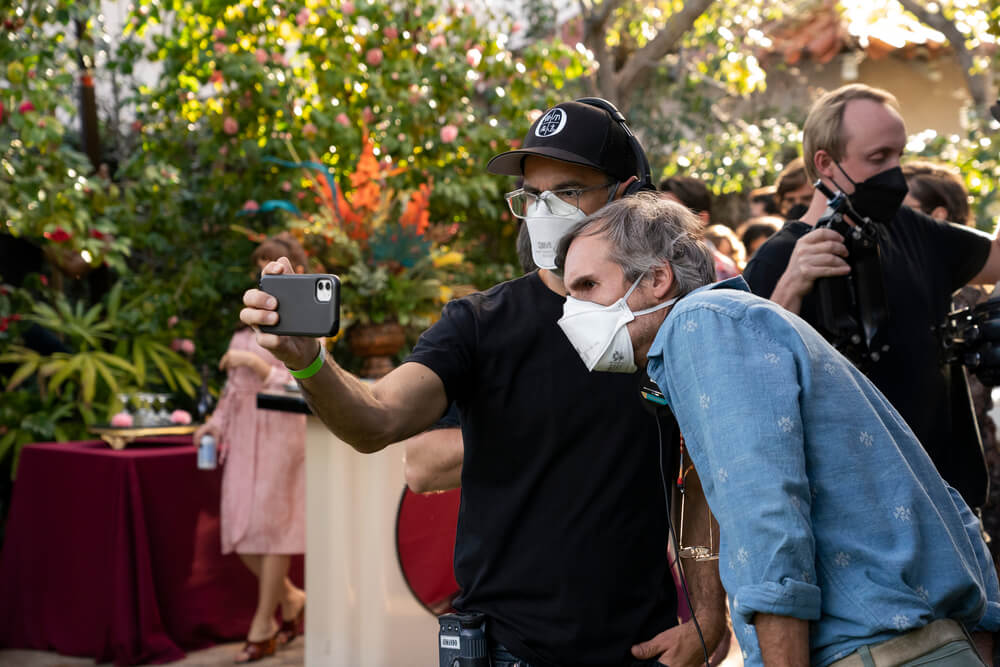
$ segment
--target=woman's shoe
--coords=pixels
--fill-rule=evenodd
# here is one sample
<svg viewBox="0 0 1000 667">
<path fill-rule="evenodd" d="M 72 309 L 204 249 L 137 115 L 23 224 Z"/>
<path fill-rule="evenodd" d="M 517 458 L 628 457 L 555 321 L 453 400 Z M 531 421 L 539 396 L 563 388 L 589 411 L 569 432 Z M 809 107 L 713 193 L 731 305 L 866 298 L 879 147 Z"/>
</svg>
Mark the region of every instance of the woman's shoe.
<svg viewBox="0 0 1000 667">
<path fill-rule="evenodd" d="M 260 641 L 247 641 L 241 650 L 242 656 L 239 656 L 234 662 L 237 664 L 243 664 L 257 661 L 275 654 L 277 646 L 277 638 L 281 631 L 279 630 L 274 636 Z"/>
<path fill-rule="evenodd" d="M 277 646 L 282 647 L 288 644 L 298 636 L 304 633 L 304 623 L 305 605 L 293 620 L 286 620 L 282 618 L 282 622 L 276 637 Z"/>
</svg>

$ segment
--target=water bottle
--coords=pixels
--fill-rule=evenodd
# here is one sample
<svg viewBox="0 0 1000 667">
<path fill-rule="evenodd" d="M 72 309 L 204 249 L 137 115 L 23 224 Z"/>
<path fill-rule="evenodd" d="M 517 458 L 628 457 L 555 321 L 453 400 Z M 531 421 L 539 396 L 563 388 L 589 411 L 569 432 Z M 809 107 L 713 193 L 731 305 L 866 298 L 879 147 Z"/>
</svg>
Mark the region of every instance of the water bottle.
<svg viewBox="0 0 1000 667">
<path fill-rule="evenodd" d="M 207 433 L 201 437 L 197 453 L 197 465 L 198 469 L 207 470 L 212 470 L 217 468 L 217 450 L 215 437 Z"/>
</svg>

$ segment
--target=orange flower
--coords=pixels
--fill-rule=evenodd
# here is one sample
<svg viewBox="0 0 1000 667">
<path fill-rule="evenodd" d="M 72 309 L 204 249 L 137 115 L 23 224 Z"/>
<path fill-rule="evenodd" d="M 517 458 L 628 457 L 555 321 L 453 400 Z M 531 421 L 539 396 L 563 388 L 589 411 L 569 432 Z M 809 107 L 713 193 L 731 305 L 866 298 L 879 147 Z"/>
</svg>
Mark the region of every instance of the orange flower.
<svg viewBox="0 0 1000 667">
<path fill-rule="evenodd" d="M 429 202 L 431 189 L 429 183 L 421 183 L 417 191 L 413 192 L 401 216 L 399 221 L 402 226 L 409 226 L 414 227 L 417 234 L 423 235 L 427 230 L 429 226 Z"/>
</svg>

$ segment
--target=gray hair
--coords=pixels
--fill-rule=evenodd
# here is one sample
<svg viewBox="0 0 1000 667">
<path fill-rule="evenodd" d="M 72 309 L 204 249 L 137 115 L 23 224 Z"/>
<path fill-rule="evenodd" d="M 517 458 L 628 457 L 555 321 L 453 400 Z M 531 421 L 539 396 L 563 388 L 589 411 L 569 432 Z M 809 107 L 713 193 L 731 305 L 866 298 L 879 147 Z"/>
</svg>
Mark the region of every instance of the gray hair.
<svg viewBox="0 0 1000 667">
<path fill-rule="evenodd" d="M 623 269 L 626 282 L 632 283 L 652 269 L 667 262 L 671 266 L 677 291 L 676 296 L 681 297 L 702 286 L 716 281 L 715 263 L 712 251 L 704 241 L 701 220 L 683 205 L 673 202 L 654 192 L 640 192 L 609 204 L 582 221 L 563 237 L 559 245 L 556 261 L 559 270 L 563 269 L 568 248 L 574 239 L 581 236 L 601 235 L 607 237 L 611 243 L 609 258 Z"/>
</svg>

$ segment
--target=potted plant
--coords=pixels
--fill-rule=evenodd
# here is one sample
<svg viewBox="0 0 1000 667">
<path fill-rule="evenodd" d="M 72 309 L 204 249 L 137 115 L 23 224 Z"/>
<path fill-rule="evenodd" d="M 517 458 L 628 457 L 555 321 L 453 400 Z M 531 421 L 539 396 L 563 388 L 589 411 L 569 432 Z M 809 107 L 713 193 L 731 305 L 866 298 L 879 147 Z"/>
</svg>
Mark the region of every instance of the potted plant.
<svg viewBox="0 0 1000 667">
<path fill-rule="evenodd" d="M 312 153 L 310 161 L 301 161 L 293 148 L 289 149 L 295 161 L 271 160 L 280 166 L 301 169 L 299 205 L 286 200 L 270 200 L 258 205 L 250 201 L 243 209 L 248 212 L 283 210 L 294 214 L 290 229 L 325 270 L 339 275 L 341 282 L 342 325 L 354 353 L 365 360 L 360 372 L 364 377 L 379 377 L 393 368 L 391 359 L 407 341 L 407 334 L 422 331 L 438 317 L 442 305 L 454 295 L 457 273 L 463 269 L 463 255 L 446 245 L 457 229 L 430 224 L 428 207 L 432 189 L 429 181 L 409 190 L 395 186 L 392 180 L 406 171 L 406 166 L 394 166 L 377 158 L 376 148 L 367 131 L 362 136 L 362 151 L 353 170 L 344 174 L 341 181 Z M 299 206 L 312 205 L 310 212 L 301 211 Z"/>
</svg>

